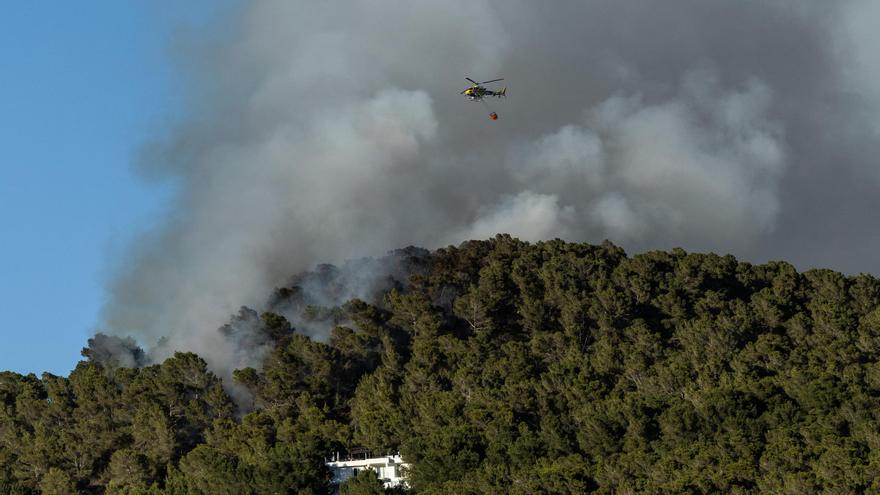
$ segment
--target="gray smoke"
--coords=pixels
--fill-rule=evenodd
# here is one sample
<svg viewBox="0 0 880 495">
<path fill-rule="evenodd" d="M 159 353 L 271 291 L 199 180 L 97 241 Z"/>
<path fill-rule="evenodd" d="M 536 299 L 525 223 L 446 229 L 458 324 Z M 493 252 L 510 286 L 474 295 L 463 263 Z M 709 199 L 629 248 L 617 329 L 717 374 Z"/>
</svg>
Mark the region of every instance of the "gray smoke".
<svg viewBox="0 0 880 495">
<path fill-rule="evenodd" d="M 181 69 L 191 83 L 192 111 L 179 125 L 147 148 L 142 167 L 146 175 L 168 178 L 180 187 L 172 219 L 133 243 L 131 256 L 110 284 L 104 324 L 111 333 L 135 335 L 147 345 L 167 335 L 166 349 L 199 351 L 219 370 L 257 359 L 241 359 L 240 342 L 216 331 L 242 305 L 259 309 L 272 289 L 286 284 L 290 275 L 323 263 L 379 254 L 411 243 L 431 248 L 506 232 L 528 241 L 551 237 L 593 242 L 608 238 L 632 252 L 676 246 L 734 254 L 747 260 L 789 259 L 802 269 L 823 265 L 848 272 L 880 272 L 880 229 L 876 228 L 880 115 L 879 9 L 875 1 L 802 0 L 631 0 L 534 2 L 503 0 L 295 2 L 270 0 L 248 4 L 233 12 L 211 39 L 181 43 Z M 488 103 L 501 120 L 490 122 L 486 106 L 463 100 L 464 75 L 479 80 L 506 77 L 508 100 Z"/>
</svg>

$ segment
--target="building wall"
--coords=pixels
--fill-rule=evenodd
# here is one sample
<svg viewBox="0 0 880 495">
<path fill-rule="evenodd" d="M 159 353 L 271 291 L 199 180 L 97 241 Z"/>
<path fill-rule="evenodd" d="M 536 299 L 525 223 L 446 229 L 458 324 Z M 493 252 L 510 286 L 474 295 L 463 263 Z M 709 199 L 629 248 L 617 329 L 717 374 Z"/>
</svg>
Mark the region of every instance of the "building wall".
<svg viewBox="0 0 880 495">
<path fill-rule="evenodd" d="M 353 460 L 339 460 L 327 462 L 327 466 L 331 471 L 334 484 L 338 485 L 344 482 L 364 469 L 372 469 L 377 472 L 379 480 L 383 480 L 386 487 L 395 487 L 405 483 L 403 470 L 406 466 L 399 455 Z"/>
</svg>

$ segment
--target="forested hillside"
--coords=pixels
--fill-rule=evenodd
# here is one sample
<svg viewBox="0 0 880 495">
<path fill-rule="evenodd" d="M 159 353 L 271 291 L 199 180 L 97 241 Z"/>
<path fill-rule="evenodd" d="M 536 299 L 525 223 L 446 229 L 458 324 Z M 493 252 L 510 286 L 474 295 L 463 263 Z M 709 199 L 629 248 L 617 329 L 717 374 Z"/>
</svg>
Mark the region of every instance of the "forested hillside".
<svg viewBox="0 0 880 495">
<path fill-rule="evenodd" d="M 85 358 L 68 377 L 0 374 L 0 493 L 215 494 L 328 493 L 328 472 L 323 462 L 331 453 L 362 445 L 377 453 L 399 450 L 410 465 L 411 492 L 436 494 L 667 493 L 880 493 L 880 281 L 870 276 L 847 277 L 825 269 L 799 273 L 784 261 L 752 266 L 728 256 L 655 251 L 629 257 L 619 247 L 550 241 L 531 244 L 502 236 L 431 252 L 411 248 L 397 253 L 403 267 L 373 296 L 330 307 L 311 305 L 301 285 L 279 288 L 262 312 L 245 309 L 220 331 L 239 340 L 238 324 L 248 319 L 256 329 L 241 344 L 267 348 L 262 369 L 237 369 L 234 384 L 223 384 L 197 355 L 181 353 L 159 364 L 127 369 L 144 357 L 131 341 L 98 335 L 83 352 Z M 345 285 L 330 266 L 297 279 Z M 373 481 L 357 478 L 342 493 L 383 493 Z M 291 326 L 311 324 L 308 337 Z M 122 361 L 114 346 L 131 358 Z"/>
</svg>

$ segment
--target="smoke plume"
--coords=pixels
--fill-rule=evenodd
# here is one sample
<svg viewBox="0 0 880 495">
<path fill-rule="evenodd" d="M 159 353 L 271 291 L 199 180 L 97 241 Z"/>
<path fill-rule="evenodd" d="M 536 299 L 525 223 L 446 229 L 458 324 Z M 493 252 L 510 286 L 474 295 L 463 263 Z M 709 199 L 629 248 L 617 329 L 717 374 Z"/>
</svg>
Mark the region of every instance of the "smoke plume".
<svg viewBox="0 0 880 495">
<path fill-rule="evenodd" d="M 543 2 L 500 0 L 299 2 L 266 0 L 235 8 L 211 38 L 179 43 L 179 62 L 194 99 L 183 121 L 148 146 L 140 166 L 145 175 L 173 181 L 180 189 L 171 218 L 133 242 L 129 257 L 110 283 L 104 326 L 112 333 L 135 336 L 147 345 L 166 335 L 166 349 L 199 351 L 218 369 L 252 363 L 240 358 L 240 340 L 216 331 L 243 305 L 260 309 L 273 288 L 288 284 L 290 276 L 317 264 L 375 255 L 406 245 L 437 247 L 506 232 L 528 241 L 555 237 L 595 243 L 608 238 L 631 251 L 676 247 L 734 254 L 748 260 L 788 259 L 803 269 L 821 265 L 849 272 L 880 271 L 876 222 L 880 123 L 879 9 L 874 1 L 606 0 Z M 490 122 L 486 107 L 461 98 L 465 75 L 478 80 L 505 77 L 509 98 L 487 103 L 501 118 Z"/>
</svg>

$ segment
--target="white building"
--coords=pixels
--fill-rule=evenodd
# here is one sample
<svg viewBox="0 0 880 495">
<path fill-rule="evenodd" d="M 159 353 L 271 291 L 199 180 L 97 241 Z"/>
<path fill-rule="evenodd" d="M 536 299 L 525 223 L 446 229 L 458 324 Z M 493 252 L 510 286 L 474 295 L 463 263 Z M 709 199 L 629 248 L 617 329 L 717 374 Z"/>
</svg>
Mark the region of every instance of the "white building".
<svg viewBox="0 0 880 495">
<path fill-rule="evenodd" d="M 361 470 L 368 469 L 374 470 L 386 488 L 396 487 L 401 485 L 405 486 L 405 470 L 408 466 L 402 460 L 400 454 L 395 454 L 382 457 L 349 458 L 341 461 L 338 455 L 335 460 L 326 462 L 332 473 L 332 482 L 337 486 L 352 477 L 357 475 Z"/>
</svg>

